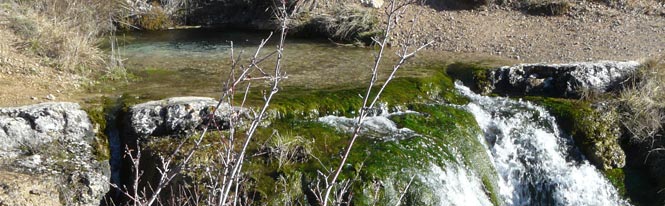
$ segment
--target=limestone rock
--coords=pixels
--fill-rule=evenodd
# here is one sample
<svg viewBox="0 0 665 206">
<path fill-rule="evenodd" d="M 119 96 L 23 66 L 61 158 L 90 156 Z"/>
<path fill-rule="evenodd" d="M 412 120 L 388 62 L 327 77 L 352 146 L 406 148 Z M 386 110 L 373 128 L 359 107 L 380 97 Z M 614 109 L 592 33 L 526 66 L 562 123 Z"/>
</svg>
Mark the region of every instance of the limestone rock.
<svg viewBox="0 0 665 206">
<path fill-rule="evenodd" d="M 215 110 L 218 101 L 212 98 L 202 97 L 175 97 L 173 98 L 148 102 L 136 105 L 130 108 L 128 118 L 129 130 L 130 134 L 140 138 L 144 138 L 148 136 L 177 135 L 182 134 L 186 134 L 198 128 L 201 128 L 210 122 L 213 128 L 223 129 L 228 127 L 228 119 L 233 111 L 242 111 L 238 108 L 233 108 L 227 104 L 220 105 L 219 109 Z"/>
<path fill-rule="evenodd" d="M 54 201 L 59 204 L 74 205 L 97 205 L 109 189 L 108 180 L 109 167 L 107 161 L 98 161 L 93 154 L 92 143 L 95 137 L 90 120 L 85 112 L 76 103 L 43 103 L 24 107 L 0 108 L 0 167 L 3 176 L 22 177 L 38 180 L 39 184 L 30 184 L 26 182 L 14 182 L 8 179 L 1 184 L 14 185 L 13 189 L 9 186 L 4 192 L 0 192 L 0 204 L 33 205 L 32 201 L 38 201 L 40 205 L 50 205 Z M 4 202 L 9 198 L 21 197 L 26 201 L 12 202 Z M 39 191 L 25 188 L 33 186 L 39 188 Z M 56 191 L 55 196 L 49 191 Z M 60 202 L 65 201 L 77 200 L 74 202 Z M 36 199 L 35 195 L 42 195 Z"/>
<path fill-rule="evenodd" d="M 521 64 L 513 66 L 507 66 L 494 69 L 489 72 L 487 77 L 490 83 L 489 87 L 485 88 L 483 93 L 517 94 L 520 95 L 542 95 L 560 97 L 580 97 L 589 93 L 601 93 L 611 91 L 616 89 L 629 78 L 636 71 L 640 64 L 635 61 L 622 62 L 606 61 L 600 62 L 588 62 L 565 64 Z"/>
</svg>

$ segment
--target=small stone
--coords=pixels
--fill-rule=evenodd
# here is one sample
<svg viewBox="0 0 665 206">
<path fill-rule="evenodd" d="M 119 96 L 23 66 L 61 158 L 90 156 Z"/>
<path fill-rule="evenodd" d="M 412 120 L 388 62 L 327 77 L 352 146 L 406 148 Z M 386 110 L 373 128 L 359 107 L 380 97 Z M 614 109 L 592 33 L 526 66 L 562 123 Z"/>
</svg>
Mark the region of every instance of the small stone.
<svg viewBox="0 0 665 206">
<path fill-rule="evenodd" d="M 50 100 L 54 100 L 57 98 L 52 94 L 48 94 L 46 97 L 46 99 Z"/>
<path fill-rule="evenodd" d="M 37 100 L 38 98 L 33 96 L 29 98 L 32 100 Z"/>
</svg>

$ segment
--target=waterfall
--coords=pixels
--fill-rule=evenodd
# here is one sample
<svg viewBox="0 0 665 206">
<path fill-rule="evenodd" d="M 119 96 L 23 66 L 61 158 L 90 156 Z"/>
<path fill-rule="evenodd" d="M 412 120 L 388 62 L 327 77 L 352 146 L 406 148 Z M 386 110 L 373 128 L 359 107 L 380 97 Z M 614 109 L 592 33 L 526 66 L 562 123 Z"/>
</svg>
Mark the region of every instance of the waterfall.
<svg viewBox="0 0 665 206">
<path fill-rule="evenodd" d="M 570 137 L 560 133 L 554 118 L 543 108 L 527 102 L 498 97 L 486 97 L 474 93 L 468 88 L 456 83 L 456 88 L 472 101 L 464 107 L 473 114 L 484 134 L 484 140 L 499 177 L 500 195 L 504 205 L 628 205 L 627 201 L 621 199 L 617 191 L 602 174 L 591 165 L 577 152 Z"/>
</svg>

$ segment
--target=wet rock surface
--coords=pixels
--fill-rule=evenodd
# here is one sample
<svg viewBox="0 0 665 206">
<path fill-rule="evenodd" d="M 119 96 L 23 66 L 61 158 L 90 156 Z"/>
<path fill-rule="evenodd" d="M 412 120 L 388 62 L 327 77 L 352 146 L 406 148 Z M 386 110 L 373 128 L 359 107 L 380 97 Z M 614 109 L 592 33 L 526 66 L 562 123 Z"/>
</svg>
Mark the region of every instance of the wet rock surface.
<svg viewBox="0 0 665 206">
<path fill-rule="evenodd" d="M 41 104 L 10 108 L 0 108 L 0 149 L 0 174 L 0 185 L 4 185 L 0 194 L 0 205 L 8 204 L 13 205 L 99 205 L 101 199 L 109 189 L 108 180 L 109 170 L 108 163 L 104 160 L 98 160 L 94 154 L 92 145 L 96 137 L 91 123 L 86 113 L 76 103 L 43 103 Z M 25 182 L 16 180 L 20 178 L 40 181 Z"/>
<path fill-rule="evenodd" d="M 522 64 L 497 68 L 487 72 L 487 78 L 488 82 L 487 86 L 481 89 L 483 93 L 490 93 L 522 95 L 539 95 L 557 97 L 567 97 L 578 98 L 583 96 L 612 91 L 620 88 L 637 70 L 640 64 L 635 61 L 621 62 L 604 61 L 600 62 L 588 62 L 565 64 Z"/>
</svg>

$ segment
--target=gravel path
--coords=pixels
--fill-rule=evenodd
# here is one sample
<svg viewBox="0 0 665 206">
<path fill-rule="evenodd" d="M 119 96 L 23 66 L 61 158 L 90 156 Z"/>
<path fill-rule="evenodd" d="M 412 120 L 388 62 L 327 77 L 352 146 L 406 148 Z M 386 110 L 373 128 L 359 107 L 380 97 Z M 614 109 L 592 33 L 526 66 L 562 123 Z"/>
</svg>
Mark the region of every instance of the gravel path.
<svg viewBox="0 0 665 206">
<path fill-rule="evenodd" d="M 408 13 L 405 18 L 415 13 L 420 14 L 418 32 L 436 41 L 431 49 L 445 51 L 488 54 L 511 58 L 525 62 L 542 62 L 555 63 L 581 61 L 612 60 L 638 60 L 648 58 L 654 58 L 665 54 L 665 5 L 661 6 L 661 14 L 644 14 L 612 8 L 596 3 L 576 2 L 567 15 L 554 17 L 528 15 L 521 12 L 495 6 L 471 11 L 439 11 L 426 6 L 415 7 Z M 405 36 L 404 30 L 398 30 L 399 36 Z"/>
</svg>

